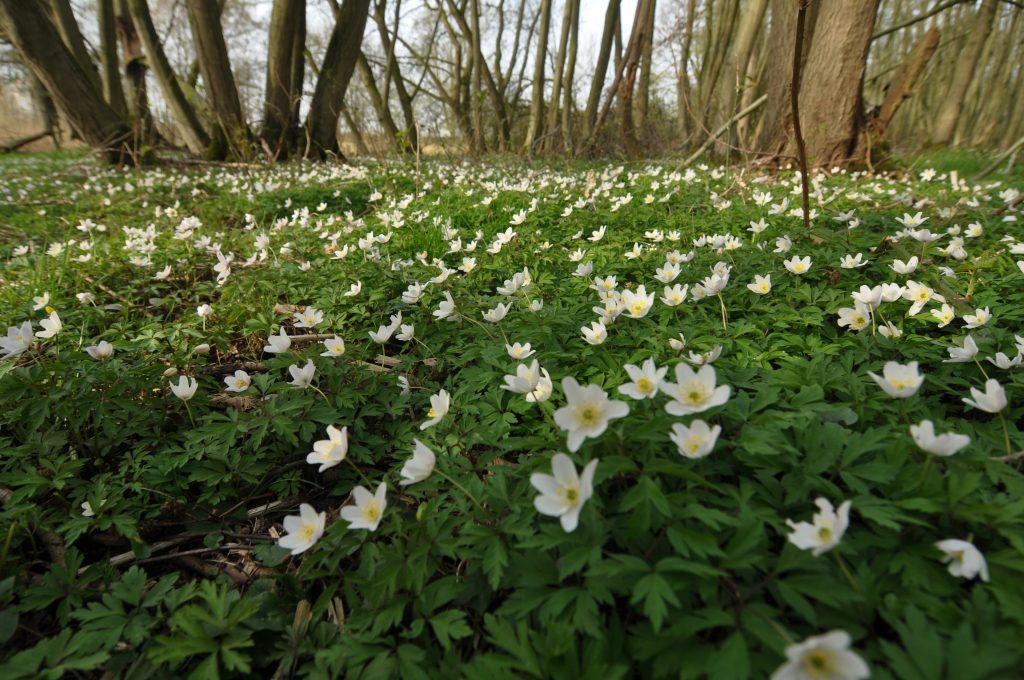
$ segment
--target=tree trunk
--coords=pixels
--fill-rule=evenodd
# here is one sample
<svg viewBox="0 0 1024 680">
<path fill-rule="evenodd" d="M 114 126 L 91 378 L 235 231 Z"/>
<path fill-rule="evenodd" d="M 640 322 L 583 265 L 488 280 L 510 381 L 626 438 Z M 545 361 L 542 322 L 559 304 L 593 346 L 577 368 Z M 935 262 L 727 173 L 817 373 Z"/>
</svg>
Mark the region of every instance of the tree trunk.
<svg viewBox="0 0 1024 680">
<path fill-rule="evenodd" d="M 566 0 L 573 5 L 571 19 L 570 41 L 568 51 L 568 59 L 563 84 L 562 120 L 561 124 L 562 130 L 563 149 L 571 152 L 574 145 L 573 129 L 572 128 L 574 101 L 574 88 L 575 68 L 578 50 L 580 0 Z"/>
<path fill-rule="evenodd" d="M 44 131 L 52 138 L 54 145 L 58 150 L 61 146 L 60 133 L 57 114 L 53 101 L 44 85 L 31 69 L 27 69 L 31 97 L 37 114 L 42 122 Z"/>
<path fill-rule="evenodd" d="M 352 76 L 361 47 L 362 38 L 369 11 L 369 0 L 345 0 L 331 35 L 306 119 L 307 156 L 320 159 L 333 155 L 343 158 L 338 144 L 337 133 L 338 121 L 347 88 Z"/>
<path fill-rule="evenodd" d="M 863 80 L 870 41 L 880 0 L 820 0 L 815 32 L 801 79 L 799 105 L 809 168 L 848 163 L 854 155 L 863 121 L 862 100 Z M 776 146 L 785 146 L 788 155 L 795 154 L 796 145 L 787 130 L 785 139 L 778 137 Z"/>
<path fill-rule="evenodd" d="M 547 48 L 551 11 L 551 0 L 541 0 L 540 15 L 540 23 L 531 90 L 531 104 L 526 136 L 524 142 L 524 150 L 527 154 L 531 153 L 537 140 L 541 136 L 544 101 L 544 85 L 545 63 L 547 56 Z"/>
<path fill-rule="evenodd" d="M 147 0 L 127 0 L 136 31 L 145 51 L 147 65 L 151 68 L 175 121 L 175 130 L 190 151 L 198 155 L 206 154 L 210 141 L 195 110 L 188 100 L 163 50 L 148 7 Z"/>
<path fill-rule="evenodd" d="M 644 40 L 641 51 L 641 60 L 638 87 L 638 96 L 636 100 L 636 125 L 644 132 L 648 125 L 648 118 L 650 102 L 650 90 L 656 10 L 657 5 L 656 0 L 651 0 L 645 23 Z"/>
<path fill-rule="evenodd" d="M 748 0 L 740 11 L 739 23 L 734 40 L 729 47 L 722 73 L 720 85 L 716 90 L 708 123 L 709 129 L 716 129 L 735 115 L 742 94 L 748 87 L 747 75 L 752 50 L 761 28 L 769 0 Z M 723 137 L 722 142 L 718 147 L 718 151 L 723 154 L 728 154 L 736 140 L 730 128 Z"/>
<path fill-rule="evenodd" d="M 558 125 L 559 102 L 567 55 L 573 8 L 573 0 L 565 0 L 563 7 L 563 14 L 561 22 L 559 41 L 556 54 L 552 76 L 552 89 L 545 127 L 549 133 L 546 142 L 543 146 L 550 149 L 555 146 L 555 137 L 554 133 Z"/>
<path fill-rule="evenodd" d="M 893 118 L 903 103 L 914 94 L 918 79 L 938 47 L 941 33 L 938 28 L 932 27 L 917 43 L 889 84 L 886 92 L 886 96 L 876 116 L 871 123 L 871 131 L 880 137 L 885 134 Z"/>
<path fill-rule="evenodd" d="M 980 56 L 992 27 L 993 21 L 998 5 L 998 0 L 983 0 L 964 48 L 959 54 L 950 85 L 935 116 L 931 139 L 934 145 L 945 145 L 950 142 L 956 129 L 965 96 L 970 85 Z"/>
<path fill-rule="evenodd" d="M 272 12 L 269 34 L 265 91 L 261 137 L 273 159 L 284 160 L 289 156 L 294 139 L 293 128 L 295 124 L 293 116 L 296 100 L 301 98 L 301 82 L 295 83 L 296 71 L 294 61 L 303 59 L 301 44 L 304 40 L 304 30 L 305 0 L 275 0 Z M 301 49 L 295 49 L 297 42 Z"/>
<path fill-rule="evenodd" d="M 220 7 L 217 0 L 186 0 L 193 39 L 206 91 L 206 97 L 221 135 L 235 158 L 245 158 L 249 155 L 247 144 L 248 133 L 237 88 L 232 71 L 220 21 Z"/>
<path fill-rule="evenodd" d="M 368 94 L 380 125 L 391 147 L 396 151 L 402 151 L 398 138 L 398 129 L 392 116 L 387 102 L 376 84 L 372 69 L 364 53 L 361 50 L 357 62 L 357 67 L 366 86 Z"/>
<path fill-rule="evenodd" d="M 123 55 L 126 90 L 126 104 L 133 132 L 134 146 L 138 148 L 153 143 L 155 137 L 152 118 L 148 104 L 148 92 L 146 82 L 146 65 L 140 41 L 129 12 L 126 0 L 117 0 L 116 9 L 116 24 Z"/>
<path fill-rule="evenodd" d="M 65 45 L 48 17 L 42 4 L 17 0 L 0 0 L 0 20 L 10 41 L 33 74 L 42 82 L 56 106 L 86 143 L 101 153 L 109 163 L 123 163 L 131 160 L 129 145 L 131 134 L 125 123 L 102 98 L 99 88 L 94 86 L 83 67 Z"/>
<path fill-rule="evenodd" d="M 114 7 L 114 0 L 97 0 L 97 12 L 100 42 L 102 89 L 104 98 L 114 111 L 124 118 L 127 111 L 120 75 Z"/>
<path fill-rule="evenodd" d="M 621 0 L 608 0 L 603 30 L 593 79 L 591 85 L 584 114 L 584 139 L 592 136 L 597 117 L 611 53 L 613 39 L 618 21 Z"/>
<path fill-rule="evenodd" d="M 680 60 L 676 83 L 677 107 L 677 129 L 680 136 L 684 138 L 689 136 L 691 116 L 691 94 L 689 70 L 689 61 L 691 50 L 696 10 L 696 0 L 689 0 L 687 9 L 686 22 L 680 53 Z"/>
<path fill-rule="evenodd" d="M 88 53 L 85 42 L 76 20 L 69 0 L 50 0 L 53 12 L 53 20 L 61 39 L 72 55 L 78 61 L 90 83 L 95 87 L 97 91 L 101 91 L 102 84 L 94 63 Z"/>
<path fill-rule="evenodd" d="M 633 117 L 633 101 L 636 77 L 644 43 L 646 39 L 647 15 L 654 0 L 639 0 L 637 4 L 630 36 L 623 58 L 623 62 L 618 78 L 618 87 L 613 86 L 609 98 L 596 123 L 599 129 L 613 97 L 618 96 L 619 115 L 621 140 L 628 154 L 637 155 L 638 145 Z"/>
</svg>

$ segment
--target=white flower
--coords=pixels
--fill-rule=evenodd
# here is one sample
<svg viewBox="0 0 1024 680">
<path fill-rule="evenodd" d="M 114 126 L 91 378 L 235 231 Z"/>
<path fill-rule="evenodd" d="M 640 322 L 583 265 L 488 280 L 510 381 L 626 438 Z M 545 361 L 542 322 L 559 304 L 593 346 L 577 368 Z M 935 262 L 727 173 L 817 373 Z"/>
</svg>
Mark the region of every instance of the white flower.
<svg viewBox="0 0 1024 680">
<path fill-rule="evenodd" d="M 783 264 L 787 270 L 794 274 L 801 275 L 807 272 L 811 266 L 811 259 L 809 255 L 802 258 L 795 256 L 788 260 L 784 260 Z"/>
<path fill-rule="evenodd" d="M 263 347 L 263 351 L 269 353 L 280 353 L 287 352 L 291 346 L 291 339 L 286 333 L 285 328 L 281 327 L 279 331 L 279 335 L 270 335 L 267 340 L 268 344 Z"/>
<path fill-rule="evenodd" d="M 3 352 L 2 358 L 6 358 L 19 355 L 28 349 L 34 340 L 34 334 L 31 321 L 24 321 L 20 327 L 14 326 L 8 327 L 6 337 L 0 337 L 0 348 Z"/>
<path fill-rule="evenodd" d="M 450 395 L 446 390 L 442 389 L 437 394 L 430 396 L 430 407 L 427 412 L 428 420 L 420 425 L 420 430 L 425 430 L 439 423 L 443 419 L 450 409 Z"/>
<path fill-rule="evenodd" d="M 970 361 L 974 359 L 978 353 L 979 349 L 972 336 L 968 335 L 964 339 L 962 347 L 952 346 L 948 347 L 946 351 L 950 354 L 950 359 L 944 360 L 943 363 L 961 363 Z"/>
<path fill-rule="evenodd" d="M 353 488 L 352 493 L 356 504 L 343 507 L 340 512 L 340 517 L 349 522 L 349 529 L 366 529 L 374 532 L 378 527 L 387 505 L 386 498 L 386 482 L 381 482 L 375 494 L 371 494 L 367 489 L 360 485 Z"/>
<path fill-rule="evenodd" d="M 450 321 L 457 321 L 459 317 L 455 313 L 455 304 L 450 292 L 445 291 L 445 300 L 439 303 L 439 308 L 431 314 L 439 320 L 446 319 Z"/>
<path fill-rule="evenodd" d="M 535 299 L 530 301 L 529 308 L 531 312 L 538 312 L 543 309 L 543 300 L 539 299 Z"/>
<path fill-rule="evenodd" d="M 80 504 L 82 512 L 82 516 L 87 517 L 91 517 L 95 516 L 95 512 L 91 505 L 90 501 L 86 501 Z"/>
<path fill-rule="evenodd" d="M 951 575 L 968 579 L 972 579 L 979 576 L 983 582 L 989 582 L 989 574 L 986 560 L 979 550 L 970 542 L 957 539 L 948 539 L 935 543 L 935 546 L 945 554 L 941 560 L 948 565 L 948 570 Z"/>
<path fill-rule="evenodd" d="M 618 386 L 619 392 L 637 400 L 641 400 L 649 398 L 653 399 L 658 393 L 660 383 L 668 371 L 667 367 L 658 368 L 652 359 L 647 359 L 643 364 L 642 368 L 628 363 L 623 367 L 633 382 Z"/>
<path fill-rule="evenodd" d="M 939 322 L 937 327 L 942 328 L 948 325 L 955 317 L 955 310 L 947 303 L 943 303 L 941 309 L 932 309 L 931 314 Z"/>
<path fill-rule="evenodd" d="M 770 274 L 762 276 L 760 275 L 755 275 L 755 280 L 751 283 L 747 284 L 747 288 L 758 295 L 765 295 L 771 291 L 771 281 Z"/>
<path fill-rule="evenodd" d="M 322 322 L 323 318 L 323 312 L 313 307 L 306 307 L 302 313 L 296 312 L 293 317 L 295 323 L 295 327 L 300 328 L 312 328 Z"/>
<path fill-rule="evenodd" d="M 673 425 L 670 439 L 677 445 L 679 454 L 690 459 L 702 458 L 710 453 L 714 447 L 721 430 L 721 425 L 716 425 L 710 428 L 704 420 L 694 419 L 689 427 L 678 423 Z"/>
<path fill-rule="evenodd" d="M 397 378 L 397 383 L 401 390 L 401 394 L 406 395 L 410 394 L 411 390 L 409 380 L 407 376 L 402 375 Z"/>
<path fill-rule="evenodd" d="M 167 265 L 165 268 L 153 276 L 153 280 L 166 280 L 170 275 L 172 270 L 171 265 Z"/>
<path fill-rule="evenodd" d="M 926 217 L 922 217 L 921 211 L 912 216 L 905 212 L 902 218 L 895 218 L 908 229 L 912 229 L 917 227 L 924 223 L 927 219 Z"/>
<path fill-rule="evenodd" d="M 99 360 L 104 360 L 112 356 L 114 352 L 113 344 L 103 340 L 95 345 L 86 347 L 85 352 L 94 359 Z"/>
<path fill-rule="evenodd" d="M 685 301 L 690 287 L 686 285 L 675 284 L 670 287 L 666 286 L 663 291 L 663 296 L 659 299 L 667 306 L 677 306 Z"/>
<path fill-rule="evenodd" d="M 306 460 L 307 464 L 320 464 L 318 472 L 322 472 L 343 462 L 347 454 L 348 448 L 348 440 L 347 425 L 339 430 L 332 425 L 328 425 L 326 430 L 328 439 L 316 441 L 313 446 L 313 451 L 307 455 Z"/>
<path fill-rule="evenodd" d="M 170 383 L 170 388 L 173 394 L 181 400 L 186 401 L 192 398 L 197 390 L 198 384 L 197 379 L 184 376 L 180 376 L 178 384 Z"/>
<path fill-rule="evenodd" d="M 304 503 L 300 505 L 300 514 L 286 516 L 283 521 L 284 529 L 287 533 L 278 540 L 278 546 L 284 549 L 290 550 L 292 555 L 301 554 L 313 546 L 322 536 L 325 530 L 326 512 L 317 513 L 311 505 Z"/>
<path fill-rule="evenodd" d="M 599 320 L 592 323 L 590 327 L 581 327 L 583 338 L 588 344 L 595 345 L 601 345 L 607 338 L 607 331 L 606 327 L 602 321 Z"/>
<path fill-rule="evenodd" d="M 534 360 L 531 364 L 519 364 L 515 375 L 507 375 L 503 377 L 505 384 L 501 388 L 519 394 L 527 394 L 533 392 L 540 380 L 540 370 L 538 361 Z"/>
<path fill-rule="evenodd" d="M 680 273 L 680 266 L 677 264 L 671 263 L 667 263 L 662 267 L 656 269 L 656 279 L 663 283 L 670 283 L 678 277 Z"/>
<path fill-rule="evenodd" d="M 236 370 L 234 374 L 223 378 L 226 385 L 226 391 L 239 393 L 244 391 L 250 387 L 251 383 L 251 379 L 248 373 L 243 370 Z"/>
<path fill-rule="evenodd" d="M 76 298 L 78 299 L 81 304 L 89 304 L 94 303 L 95 299 L 94 295 L 89 292 L 81 292 L 76 294 Z"/>
<path fill-rule="evenodd" d="M 881 303 L 882 290 L 881 286 L 870 287 L 863 284 L 858 290 L 850 294 L 855 302 L 865 307 L 869 310 L 874 310 L 878 308 Z"/>
<path fill-rule="evenodd" d="M 787 537 L 789 541 L 802 550 L 811 550 L 815 556 L 819 556 L 835 547 L 841 540 L 849 524 L 849 512 L 852 501 L 846 500 L 838 507 L 838 514 L 834 509 L 832 503 L 827 499 L 820 497 L 814 500 L 820 511 L 813 516 L 813 523 L 802 522 L 795 523 L 787 518 L 786 523 L 793 530 Z"/>
<path fill-rule="evenodd" d="M 622 301 L 624 309 L 630 317 L 636 319 L 645 317 L 653 306 L 655 294 L 655 292 L 647 293 L 644 285 L 640 285 L 636 291 L 624 290 L 622 293 Z"/>
<path fill-rule="evenodd" d="M 691 350 L 684 359 L 693 365 L 700 366 L 713 363 L 721 355 L 722 349 L 722 345 L 715 345 L 711 350 L 701 353 L 695 352 Z"/>
<path fill-rule="evenodd" d="M 773 252 L 778 253 L 783 253 L 787 252 L 791 249 L 792 245 L 792 241 L 788 235 L 784 235 L 784 236 L 776 238 L 775 243 L 776 246 Z"/>
<path fill-rule="evenodd" d="M 1004 352 L 997 352 L 995 357 L 990 357 L 986 360 L 1001 369 L 1006 370 L 1019 366 L 1024 360 L 1024 355 L 1018 353 L 1012 360 Z"/>
<path fill-rule="evenodd" d="M 409 304 L 414 304 L 418 302 L 422 296 L 426 286 L 418 283 L 419 282 L 415 282 L 410 284 L 406 291 L 404 291 L 401 298 L 404 303 Z"/>
<path fill-rule="evenodd" d="M 888 361 L 883 368 L 883 375 L 879 376 L 872 372 L 867 373 L 890 396 L 898 398 L 908 398 L 917 393 L 925 377 L 918 372 L 918 362 L 912 362 L 902 365 L 894 361 Z"/>
<path fill-rule="evenodd" d="M 212 307 L 208 304 L 204 304 L 197 307 L 197 315 L 204 319 L 212 315 L 213 311 Z"/>
<path fill-rule="evenodd" d="M 310 387 L 315 374 L 315 366 L 311 358 L 301 369 L 297 364 L 293 364 L 288 367 L 289 372 L 292 377 L 290 384 L 296 387 L 305 388 Z"/>
<path fill-rule="evenodd" d="M 713 366 L 703 365 L 696 373 L 688 364 L 680 363 L 675 368 L 676 383 L 662 381 L 660 389 L 673 399 L 664 407 L 670 415 L 683 416 L 698 413 L 723 404 L 729 399 L 731 387 L 727 385 L 716 386 L 716 373 Z"/>
<path fill-rule="evenodd" d="M 343 294 L 348 297 L 352 297 L 356 296 L 360 293 L 362 289 L 362 285 L 361 281 L 357 281 L 350 285 L 350 289 Z"/>
<path fill-rule="evenodd" d="M 423 481 L 429 477 L 433 470 L 436 463 L 436 456 L 429 448 L 417 439 L 413 439 L 415 445 L 412 458 L 404 464 L 400 472 L 403 479 L 399 482 L 399 486 L 406 486 Z"/>
<path fill-rule="evenodd" d="M 376 332 L 370 330 L 369 335 L 372 341 L 382 345 L 388 342 L 396 329 L 396 327 L 389 325 L 381 325 Z"/>
<path fill-rule="evenodd" d="M 497 323 L 504 319 L 510 309 L 510 305 L 506 305 L 502 303 L 498 303 L 495 308 L 486 311 L 481 314 L 486 321 L 493 323 Z"/>
<path fill-rule="evenodd" d="M 518 360 L 525 359 L 533 355 L 536 351 L 531 348 L 531 343 L 520 344 L 518 341 L 511 345 L 506 344 L 506 350 L 510 358 Z"/>
<path fill-rule="evenodd" d="M 572 452 L 576 452 L 587 437 L 599 437 L 607 428 L 609 420 L 624 417 L 629 413 L 629 406 L 623 401 L 609 400 L 607 394 L 599 385 L 591 384 L 582 388 L 572 376 L 562 380 L 562 385 L 568 404 L 554 412 L 554 419 L 559 428 L 568 432 L 567 447 Z"/>
<path fill-rule="evenodd" d="M 49 317 L 40 321 L 40 326 L 44 329 L 35 335 L 39 337 L 44 338 L 49 338 L 53 337 L 62 331 L 63 325 L 56 311 L 50 313 Z"/>
<path fill-rule="evenodd" d="M 866 265 L 870 262 L 863 260 L 862 252 L 855 255 L 850 255 L 848 254 L 841 258 L 840 267 L 844 269 L 855 269 Z"/>
<path fill-rule="evenodd" d="M 913 256 L 906 262 L 897 259 L 890 265 L 893 270 L 900 274 L 908 275 L 914 273 L 918 267 L 919 263 L 919 259 L 917 256 Z"/>
<path fill-rule="evenodd" d="M 336 336 L 333 337 L 322 341 L 326 351 L 321 353 L 320 356 L 329 357 L 337 357 L 342 356 L 346 350 L 344 340 Z"/>
<path fill-rule="evenodd" d="M 962 318 L 967 322 L 965 327 L 968 329 L 973 329 L 986 324 L 991 318 L 990 309 L 987 307 L 983 309 L 976 309 L 975 314 L 965 314 Z"/>
<path fill-rule="evenodd" d="M 50 300 L 50 295 L 48 292 L 44 292 L 43 296 L 33 297 L 33 310 L 36 311 L 43 309 L 49 304 Z"/>
<path fill-rule="evenodd" d="M 870 671 L 865 662 L 855 653 L 849 650 L 850 637 L 845 631 L 835 630 L 823 635 L 809 638 L 800 643 L 788 645 L 786 649 L 787 661 L 771 675 L 770 680 L 863 680 L 870 677 Z"/>
<path fill-rule="evenodd" d="M 969 444 L 971 440 L 969 436 L 950 432 L 939 435 L 935 434 L 934 424 L 929 420 L 923 420 L 920 424 L 910 426 L 910 432 L 917 446 L 928 453 L 944 457 L 953 455 Z"/>
<path fill-rule="evenodd" d="M 923 307 L 933 298 L 939 302 L 945 302 L 945 298 L 937 293 L 931 288 L 912 280 L 908 280 L 906 289 L 903 293 L 903 297 L 913 303 L 908 315 L 913 316 L 920 312 Z"/>
<path fill-rule="evenodd" d="M 593 478 L 599 459 L 592 459 L 582 470 L 582 474 L 578 474 L 573 462 L 566 454 L 558 453 L 552 457 L 552 475 L 537 472 L 531 475 L 530 482 L 540 494 L 534 500 L 535 507 L 539 513 L 548 516 L 559 517 L 562 528 L 567 532 L 573 532 L 578 525 L 579 514 L 583 505 L 593 495 Z"/>
<path fill-rule="evenodd" d="M 997 413 L 1007 406 L 1008 401 L 1006 395 L 1005 390 L 996 379 L 988 379 L 985 383 L 985 391 L 983 392 L 975 388 L 970 388 L 972 399 L 966 398 L 961 399 L 964 403 L 989 413 Z"/>
<path fill-rule="evenodd" d="M 907 289 L 903 286 L 897 283 L 886 283 L 881 285 L 882 292 L 881 295 L 881 299 L 885 302 L 893 302 L 899 299 L 903 296 Z"/>
<path fill-rule="evenodd" d="M 541 376 L 533 390 L 526 395 L 526 400 L 531 403 L 548 401 L 553 391 L 553 382 L 547 369 L 541 368 Z"/>
</svg>

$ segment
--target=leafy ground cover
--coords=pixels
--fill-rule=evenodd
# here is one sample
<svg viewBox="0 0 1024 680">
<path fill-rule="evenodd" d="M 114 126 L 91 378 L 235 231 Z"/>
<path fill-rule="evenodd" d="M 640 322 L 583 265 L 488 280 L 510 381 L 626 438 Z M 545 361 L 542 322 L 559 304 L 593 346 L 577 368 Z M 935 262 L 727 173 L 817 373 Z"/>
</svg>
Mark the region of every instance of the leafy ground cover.
<svg viewBox="0 0 1024 680">
<path fill-rule="evenodd" d="M 1023 457 L 1024 244 L 1017 176 L 973 185 L 950 168 L 889 175 L 837 172 L 812 177 L 813 229 L 802 227 L 797 176 L 657 164 L 547 167 L 426 163 L 418 173 L 408 166 L 174 167 L 127 173 L 99 170 L 71 156 L 4 160 L 0 204 L 0 338 L 0 491 L 3 503 L 0 602 L 3 677 L 437 677 L 920 678 L 1013 678 L 1024 672 L 1024 498 Z"/>
</svg>

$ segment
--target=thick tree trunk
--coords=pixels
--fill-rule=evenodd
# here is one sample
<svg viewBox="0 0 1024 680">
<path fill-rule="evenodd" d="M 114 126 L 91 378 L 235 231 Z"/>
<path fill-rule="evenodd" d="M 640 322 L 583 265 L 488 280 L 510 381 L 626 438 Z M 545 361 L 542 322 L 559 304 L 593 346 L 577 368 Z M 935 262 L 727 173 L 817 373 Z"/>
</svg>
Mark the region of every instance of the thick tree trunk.
<svg viewBox="0 0 1024 680">
<path fill-rule="evenodd" d="M 136 148 L 153 143 L 155 137 L 152 118 L 148 104 L 148 92 L 146 82 L 146 65 L 139 37 L 129 12 L 126 0 L 117 0 L 116 9 L 116 24 L 123 55 L 126 90 L 126 104 L 133 132 L 134 144 Z"/>
<path fill-rule="evenodd" d="M 99 88 L 93 85 L 85 70 L 64 44 L 47 15 L 42 4 L 17 0 L 0 0 L 0 19 L 8 38 L 32 73 L 42 82 L 56 106 L 86 143 L 102 154 L 109 163 L 120 163 L 132 161 L 129 145 L 131 136 L 127 125 L 102 98 Z"/>
<path fill-rule="evenodd" d="M 52 139 L 55 147 L 59 149 L 61 145 L 59 123 L 57 113 L 53 101 L 42 82 L 30 68 L 28 74 L 31 98 L 44 130 Z"/>
<path fill-rule="evenodd" d="M 198 115 L 187 98 L 163 50 L 148 7 L 147 0 L 127 0 L 137 34 L 143 45 L 147 65 L 151 68 L 175 121 L 175 130 L 189 150 L 194 154 L 201 155 L 206 154 L 210 141 L 201 123 Z"/>
<path fill-rule="evenodd" d="M 307 140 L 306 156 L 325 160 L 330 155 L 342 157 L 338 143 L 337 134 L 338 121 L 349 82 L 352 76 L 361 47 L 362 38 L 369 11 L 369 0 L 345 0 L 330 37 L 305 124 Z"/>
<path fill-rule="evenodd" d="M 931 139 L 932 143 L 938 145 L 946 145 L 952 140 L 964 102 L 964 98 L 971 83 L 980 56 L 992 27 L 999 0 L 983 0 L 966 43 L 958 58 L 949 87 L 935 116 Z"/>
<path fill-rule="evenodd" d="M 637 4 L 630 36 L 625 52 L 621 69 L 618 78 L 618 87 L 613 86 L 609 99 L 598 118 L 597 127 L 600 126 L 613 97 L 618 96 L 619 122 L 619 130 L 621 141 L 630 155 L 636 155 L 639 149 L 633 117 L 633 102 L 636 78 L 644 44 L 646 40 L 647 15 L 654 0 L 640 0 Z"/>
<path fill-rule="evenodd" d="M 248 158 L 247 141 L 248 133 L 237 88 L 232 71 L 220 21 L 220 6 L 217 0 L 186 0 L 193 39 L 206 91 L 206 97 L 220 133 L 235 158 Z"/>
<path fill-rule="evenodd" d="M 272 12 L 269 34 L 262 131 L 260 137 L 274 160 L 285 160 L 290 154 L 295 137 L 293 128 L 296 122 L 293 118 L 296 100 L 301 98 L 301 82 L 294 82 L 297 70 L 293 61 L 303 59 L 305 0 L 275 0 Z"/>
<path fill-rule="evenodd" d="M 531 89 L 532 93 L 530 111 L 527 132 L 524 142 L 524 151 L 530 154 L 542 131 L 544 96 L 544 85 L 545 63 L 547 56 L 547 48 L 551 11 L 551 0 L 541 0 L 540 15 L 540 22 Z"/>
<path fill-rule="evenodd" d="M 97 90 L 101 91 L 102 85 L 100 77 L 86 47 L 85 41 L 76 20 L 69 0 L 51 0 L 53 15 L 53 20 L 61 39 L 75 59 L 80 65 L 89 81 Z"/>
<path fill-rule="evenodd" d="M 97 0 L 97 14 L 100 39 L 100 50 L 102 85 L 104 98 L 115 112 L 124 117 L 127 112 L 125 99 L 120 76 L 114 6 L 114 0 Z"/>
<path fill-rule="evenodd" d="M 591 85 L 584 114 L 584 139 L 592 136 L 596 122 L 608 66 L 611 56 L 612 44 L 618 20 L 621 0 L 608 0 L 603 30 L 593 79 Z"/>
<path fill-rule="evenodd" d="M 854 155 L 863 122 L 862 99 L 863 80 L 870 41 L 880 0 L 820 0 L 815 32 L 801 79 L 799 105 L 809 167 L 827 166 L 848 163 Z M 796 146 L 789 134 L 785 145 L 788 155 L 794 155 Z"/>
</svg>

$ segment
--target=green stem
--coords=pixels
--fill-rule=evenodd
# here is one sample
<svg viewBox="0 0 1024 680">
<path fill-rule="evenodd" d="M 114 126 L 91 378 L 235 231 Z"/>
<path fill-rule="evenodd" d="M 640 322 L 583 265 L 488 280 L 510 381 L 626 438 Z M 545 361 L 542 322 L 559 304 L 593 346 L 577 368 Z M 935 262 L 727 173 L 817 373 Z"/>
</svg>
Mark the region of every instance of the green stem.
<svg viewBox="0 0 1024 680">
<path fill-rule="evenodd" d="M 473 494 L 461 484 L 445 472 L 436 467 L 435 468 L 436 473 L 449 482 L 465 494 L 477 507 L 481 511 L 490 514 L 487 510 Z"/>
<path fill-rule="evenodd" d="M 1004 440 L 1008 457 L 1012 455 L 1012 451 L 1008 427 L 1008 426 L 1001 410 L 998 415 L 1001 422 L 1004 435 Z"/>
<path fill-rule="evenodd" d="M 366 484 L 368 489 L 373 494 L 373 484 L 361 469 L 356 465 L 352 459 L 346 456 L 345 460 L 346 460 L 349 464 L 357 473 L 360 477 Z"/>
<path fill-rule="evenodd" d="M 839 554 L 838 552 L 833 552 L 836 561 L 850 583 L 855 592 L 859 593 L 859 587 L 857 583 L 845 562 Z"/>
</svg>

